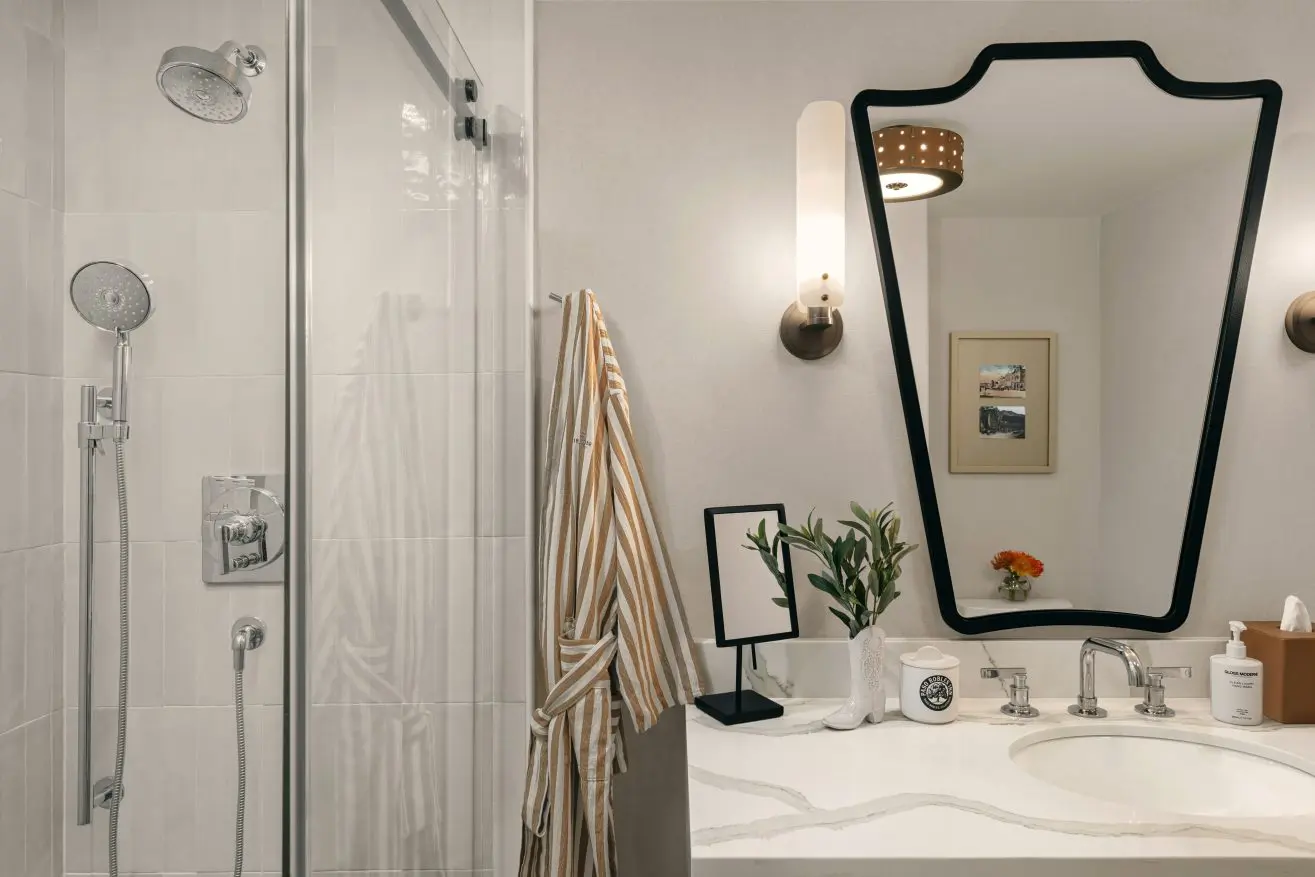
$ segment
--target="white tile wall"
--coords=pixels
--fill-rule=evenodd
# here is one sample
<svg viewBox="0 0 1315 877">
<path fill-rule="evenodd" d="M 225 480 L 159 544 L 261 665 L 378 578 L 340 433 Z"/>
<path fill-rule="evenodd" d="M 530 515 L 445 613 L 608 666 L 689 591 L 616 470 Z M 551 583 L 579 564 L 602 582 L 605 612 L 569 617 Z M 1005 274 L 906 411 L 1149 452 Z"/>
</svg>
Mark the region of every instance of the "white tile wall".
<svg viewBox="0 0 1315 877">
<path fill-rule="evenodd" d="M 59 21 L 66 40 L 58 67 L 66 148 L 48 186 L 62 193 L 67 214 L 51 238 L 57 295 L 53 309 L 28 312 L 28 325 L 50 324 L 63 349 L 55 355 L 64 381 L 52 401 L 29 393 L 28 404 L 53 404 L 61 431 L 77 419 L 80 384 L 107 384 L 113 338 L 86 325 L 66 304 L 62 286 L 77 267 L 93 259 L 126 259 L 151 275 L 156 310 L 134 337 L 132 433 L 127 450 L 132 549 L 130 710 L 121 845 L 124 874 L 231 872 L 236 762 L 229 627 L 239 615 L 257 615 L 269 623 L 269 639 L 248 659 L 246 677 L 249 775 L 246 860 L 248 873 L 274 872 L 280 865 L 282 591 L 279 585 L 208 587 L 201 582 L 200 487 L 204 474 L 283 472 L 284 186 L 285 3 L 274 0 L 216 0 L 204 4 L 68 0 Z M 157 58 L 172 45 L 214 46 L 229 38 L 261 44 L 269 56 L 269 70 L 254 82 L 251 110 L 239 126 L 208 125 L 181 114 L 160 97 L 150 74 Z M 100 459 L 97 483 L 96 603 L 93 772 L 99 777 L 112 771 L 114 670 L 117 665 L 117 517 L 112 453 Z M 77 451 L 63 430 L 47 445 L 64 477 L 63 504 L 53 512 L 59 538 L 69 544 L 63 564 L 63 600 L 76 607 Z M 106 867 L 106 814 L 96 810 L 91 829 L 73 826 L 71 787 L 63 822 L 69 873 L 102 873 Z M 64 613 L 64 691 L 72 708 L 61 732 L 66 753 L 76 753 L 76 612 Z M 39 216 L 26 219 L 33 253 L 47 240 Z"/>
<path fill-rule="evenodd" d="M 317 538 L 429 538 L 474 535 L 475 378 L 473 374 L 433 375 L 374 374 L 348 376 L 316 375 L 312 384 L 312 450 L 314 482 L 312 527 Z"/>
<path fill-rule="evenodd" d="M 120 849 L 121 873 L 137 874 L 231 872 L 236 788 L 233 711 L 231 706 L 131 708 L 129 713 L 124 805 L 121 812 Z M 249 695 L 247 712 L 248 772 L 245 862 L 250 873 L 267 872 L 279 868 L 281 821 L 281 706 L 257 703 Z M 107 867 L 107 832 L 104 814 L 97 812 L 92 831 L 73 830 L 73 775 L 66 777 L 67 870 L 71 874 L 104 873 Z M 93 764 L 112 763 L 115 725 L 114 709 L 103 708 L 93 715 Z M 76 708 L 69 708 L 64 744 L 69 753 L 76 752 Z"/>
<path fill-rule="evenodd" d="M 474 679 L 471 671 L 475 645 L 475 540 L 469 538 L 384 540 L 317 540 L 314 558 L 311 694 L 314 702 L 325 704 L 446 703 L 474 701 Z"/>
<path fill-rule="evenodd" d="M 522 586 L 526 564 L 527 540 L 520 537 L 495 537 L 477 539 L 478 577 L 475 584 L 476 619 L 474 653 L 476 700 L 481 703 L 523 703 L 527 698 L 528 681 L 526 671 L 529 640 L 526 634 L 530 604 L 528 589 Z"/>
<path fill-rule="evenodd" d="M 77 452 L 67 439 L 82 383 L 106 384 L 112 338 L 85 325 L 64 303 L 64 278 L 92 258 L 125 258 L 151 274 L 157 312 L 134 336 L 133 430 L 127 451 L 132 542 L 132 665 L 122 862 L 128 874 L 222 873 L 232 865 L 233 752 L 229 626 L 239 614 L 257 614 L 270 622 L 270 640 L 249 659 L 246 682 L 252 782 L 248 819 L 247 873 L 273 872 L 279 865 L 282 602 L 281 586 L 213 587 L 200 582 L 199 493 L 203 474 L 283 471 L 283 12 L 282 0 L 219 0 L 201 5 L 64 0 L 57 12 L 32 11 L 22 34 L 0 30 L 0 302 L 23 319 L 0 326 L 0 411 L 22 412 L 24 429 L 0 434 L 0 479 L 13 473 L 34 513 L 0 521 L 0 603 L 45 620 L 64 642 L 49 655 L 21 647 L 0 621 L 0 694 L 52 673 L 46 693 L 19 701 L 12 720 L 27 751 L 26 716 L 75 694 L 76 606 Z M 312 754 L 314 866 L 323 874 L 509 874 L 514 855 L 523 734 L 525 597 L 524 480 L 525 261 L 526 233 L 522 183 L 498 184 L 522 169 L 523 66 L 517 67 L 515 113 L 500 107 L 496 174 L 479 179 L 470 146 L 452 147 L 450 110 L 425 80 L 379 5 L 317 0 L 314 69 L 315 312 L 313 361 L 315 547 Z M 148 65 L 173 44 L 212 46 L 228 38 L 258 42 L 270 56 L 247 118 L 235 126 L 206 126 L 170 108 L 155 91 Z M 113 466 L 105 456 L 97 481 L 97 667 L 112 668 L 117 660 Z M 89 830 L 72 826 L 70 788 L 54 784 L 67 836 L 51 850 L 61 872 L 99 874 L 106 868 L 104 813 Z M 114 693 L 106 672 L 94 687 L 93 764 L 98 776 L 111 768 Z M 386 63 L 340 75 L 336 47 L 342 34 L 359 54 L 361 42 L 376 38 Z M 75 752 L 76 703 L 51 717 L 52 753 Z M 504 779 L 478 795 L 498 818 L 477 832 L 470 806 L 485 775 Z M 29 111 L 19 80 L 50 100 L 50 112 Z M 476 727 L 495 727 L 499 745 L 475 748 Z M 24 577 L 31 566 L 56 585 L 42 592 Z M 513 39 L 517 64 L 525 46 L 521 13 Z M 477 22 L 489 46 L 497 21 Z M 46 161 L 23 158 L 38 146 L 52 152 Z M 41 539 L 67 547 L 40 554 Z M 62 477 L 63 491 L 40 490 Z"/>
<path fill-rule="evenodd" d="M 471 809 L 473 796 L 474 704 L 430 704 L 315 705 L 311 711 L 311 743 L 313 766 L 311 773 L 311 862 L 313 870 L 423 869 L 436 865 L 466 870 L 473 866 L 475 833 Z"/>
<path fill-rule="evenodd" d="M 60 294 L 53 275 L 59 262 L 63 205 L 59 145 L 62 141 L 62 0 L 11 0 L 0 7 L 0 420 L 0 483 L 5 484 L 5 500 L 0 508 L 0 860 L 5 874 L 39 877 L 64 874 L 61 843 L 63 698 L 59 682 L 62 652 L 61 460 L 57 451 L 61 341 L 55 308 Z"/>
</svg>

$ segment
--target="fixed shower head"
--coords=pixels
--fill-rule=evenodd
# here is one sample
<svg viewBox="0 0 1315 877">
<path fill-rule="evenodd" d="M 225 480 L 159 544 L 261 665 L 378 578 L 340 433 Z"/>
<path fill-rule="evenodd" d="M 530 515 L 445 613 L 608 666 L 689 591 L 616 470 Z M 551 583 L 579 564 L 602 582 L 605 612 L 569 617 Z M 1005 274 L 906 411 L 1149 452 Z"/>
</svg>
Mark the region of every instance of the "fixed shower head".
<svg viewBox="0 0 1315 877">
<path fill-rule="evenodd" d="M 151 282 L 145 274 L 120 263 L 109 261 L 95 261 L 84 265 L 75 272 L 70 283 L 70 297 L 75 310 L 89 323 L 99 329 L 120 334 L 135 330 L 147 320 L 152 311 Z"/>
<path fill-rule="evenodd" d="M 236 122 L 247 114 L 252 90 L 248 78 L 260 75 L 266 67 L 266 56 L 260 48 L 227 41 L 214 51 L 185 46 L 172 48 L 163 54 L 157 74 L 157 83 L 161 92 L 173 105 L 197 119 L 224 124 Z"/>
</svg>

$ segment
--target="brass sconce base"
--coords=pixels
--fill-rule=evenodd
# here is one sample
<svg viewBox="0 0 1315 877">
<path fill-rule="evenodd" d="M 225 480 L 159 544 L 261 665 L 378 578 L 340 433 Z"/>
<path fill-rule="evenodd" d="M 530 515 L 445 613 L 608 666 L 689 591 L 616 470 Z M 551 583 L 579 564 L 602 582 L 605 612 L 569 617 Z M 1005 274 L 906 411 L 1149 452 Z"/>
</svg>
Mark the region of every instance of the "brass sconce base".
<svg viewBox="0 0 1315 877">
<path fill-rule="evenodd" d="M 805 360 L 815 360 L 825 357 L 837 348 L 843 336 L 843 320 L 838 309 L 829 309 L 829 322 L 812 321 L 808 312 L 794 303 L 790 303 L 781 319 L 779 334 L 781 342 L 792 355 Z"/>
<path fill-rule="evenodd" d="M 1285 318 L 1285 329 L 1288 337 L 1295 346 L 1307 353 L 1315 353 L 1315 290 L 1297 297 L 1288 308 Z"/>
</svg>

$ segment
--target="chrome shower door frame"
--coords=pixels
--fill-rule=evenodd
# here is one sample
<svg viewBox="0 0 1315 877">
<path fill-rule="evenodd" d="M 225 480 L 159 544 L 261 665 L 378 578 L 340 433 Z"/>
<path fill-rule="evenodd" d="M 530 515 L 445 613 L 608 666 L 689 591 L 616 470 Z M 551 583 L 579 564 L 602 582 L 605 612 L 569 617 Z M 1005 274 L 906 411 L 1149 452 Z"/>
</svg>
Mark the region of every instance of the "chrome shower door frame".
<svg viewBox="0 0 1315 877">
<path fill-rule="evenodd" d="M 307 730 L 309 706 L 309 677 L 306 657 L 309 640 L 310 524 L 308 406 L 311 298 L 308 164 L 309 160 L 310 0 L 289 0 L 287 11 L 288 86 L 286 92 L 286 232 L 287 300 L 286 323 L 286 503 L 284 704 L 282 870 L 287 877 L 309 877 L 307 792 Z"/>
</svg>

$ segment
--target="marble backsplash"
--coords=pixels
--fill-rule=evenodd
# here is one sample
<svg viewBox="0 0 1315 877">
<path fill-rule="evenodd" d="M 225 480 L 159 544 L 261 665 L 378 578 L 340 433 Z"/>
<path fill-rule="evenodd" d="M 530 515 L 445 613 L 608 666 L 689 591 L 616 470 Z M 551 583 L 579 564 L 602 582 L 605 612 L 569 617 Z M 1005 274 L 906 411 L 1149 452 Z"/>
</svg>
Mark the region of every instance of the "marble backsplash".
<svg viewBox="0 0 1315 877">
<path fill-rule="evenodd" d="M 888 693 L 898 692 L 900 655 L 930 644 L 960 659 L 960 685 L 965 698 L 1005 696 L 1009 679 L 981 679 L 979 667 L 1027 667 L 1032 697 L 1073 697 L 1078 689 L 1080 640 L 974 640 L 887 638 L 883 668 Z M 843 697 L 849 693 L 847 642 L 843 639 L 793 639 L 757 645 L 757 669 L 745 648 L 746 684 L 768 697 Z M 1123 639 L 1135 648 L 1146 666 L 1191 666 L 1192 678 L 1166 680 L 1167 699 L 1209 696 L 1209 656 L 1223 651 L 1225 638 Z M 735 649 L 717 647 L 714 640 L 698 640 L 697 649 L 708 692 L 734 690 Z M 1127 697 L 1130 693 L 1123 663 L 1107 655 L 1096 656 L 1096 689 L 1098 697 Z"/>
</svg>

